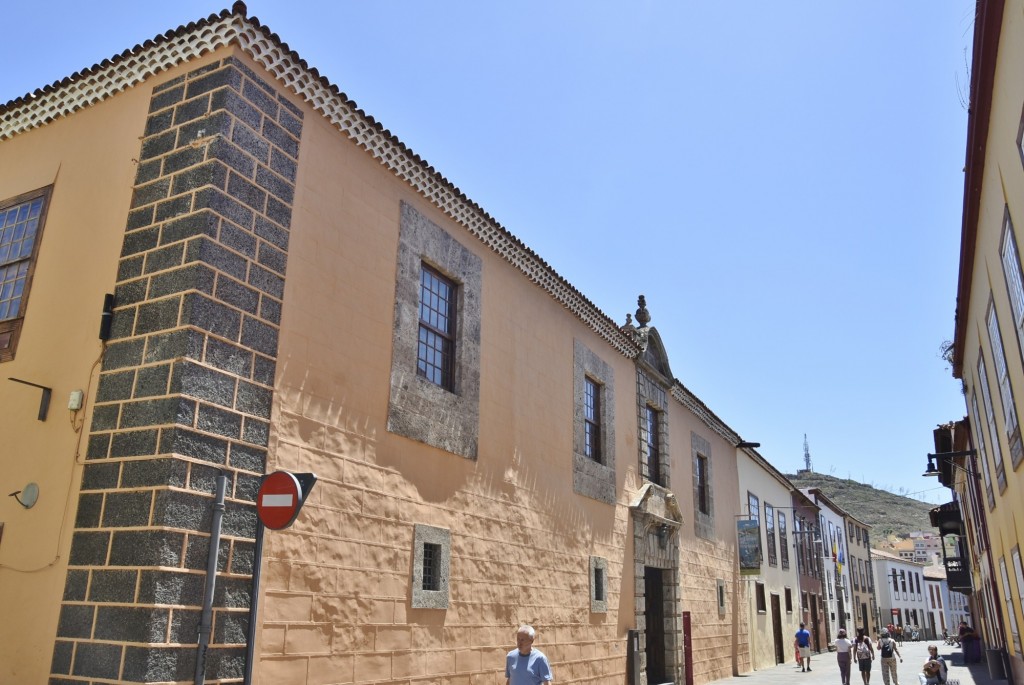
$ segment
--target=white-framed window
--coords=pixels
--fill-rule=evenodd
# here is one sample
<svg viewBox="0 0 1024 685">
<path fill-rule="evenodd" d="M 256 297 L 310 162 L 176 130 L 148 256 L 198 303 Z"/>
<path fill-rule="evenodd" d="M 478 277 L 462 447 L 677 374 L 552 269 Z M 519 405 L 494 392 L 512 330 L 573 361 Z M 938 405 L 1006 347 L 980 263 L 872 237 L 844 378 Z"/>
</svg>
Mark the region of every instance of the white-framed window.
<svg viewBox="0 0 1024 685">
<path fill-rule="evenodd" d="M 987 325 L 1003 411 L 1004 426 L 1013 464 L 1019 463 L 1022 453 L 1019 425 L 1008 368 L 1005 355 L 1005 349 L 1002 339 L 996 311 L 994 301 L 990 301 L 987 317 Z"/>
<path fill-rule="evenodd" d="M 1003 587 L 1003 594 L 1007 618 L 1017 654 L 1021 654 L 1021 641 L 1015 609 L 1013 602 L 1013 594 L 1008 575 L 1005 561 L 1005 557 L 1000 557 L 999 564 Z"/>
<path fill-rule="evenodd" d="M 1019 347 L 1024 351 L 1024 277 L 1022 277 L 1021 265 L 1012 221 L 1007 207 L 1005 213 L 1003 233 L 1000 248 L 1001 259 L 1004 277 L 1013 314 L 1015 331 L 1016 330 Z"/>
<path fill-rule="evenodd" d="M 1024 616 L 1024 570 L 1022 570 L 1022 564 L 1019 544 L 1013 548 L 1011 552 L 1012 561 L 1014 568 L 1015 577 L 1017 588 L 1017 603 Z M 1023 650 L 1019 641 L 1017 644 L 1017 654 L 1020 655 Z"/>
<path fill-rule="evenodd" d="M 975 443 L 977 447 L 977 452 L 980 458 L 980 464 L 990 510 L 994 506 L 994 499 L 987 450 L 987 438 L 985 430 L 983 430 L 978 406 L 977 391 L 972 391 L 970 401 L 971 421 L 975 436 Z"/>
<path fill-rule="evenodd" d="M 766 502 L 764 503 L 765 514 L 765 529 L 767 545 L 768 561 L 769 566 L 777 566 L 776 536 L 774 506 Z"/>
<path fill-rule="evenodd" d="M 1001 447 L 994 406 L 990 393 L 986 366 L 983 353 L 979 349 L 978 364 L 978 383 L 982 391 L 982 398 L 992 451 L 995 477 L 1001 488 L 1005 483 L 1005 478 Z"/>
</svg>

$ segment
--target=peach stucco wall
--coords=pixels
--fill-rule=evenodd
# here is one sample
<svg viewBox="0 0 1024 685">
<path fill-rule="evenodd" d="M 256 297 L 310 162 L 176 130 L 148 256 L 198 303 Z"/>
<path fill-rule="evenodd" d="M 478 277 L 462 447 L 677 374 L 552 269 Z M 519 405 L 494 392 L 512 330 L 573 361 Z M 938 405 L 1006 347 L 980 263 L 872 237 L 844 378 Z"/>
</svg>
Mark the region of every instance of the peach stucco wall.
<svg viewBox="0 0 1024 685">
<path fill-rule="evenodd" d="M 377 681 L 498 682 L 519 621 L 534 623 L 539 631 L 537 646 L 549 653 L 560 680 L 607 674 L 593 682 L 622 682 L 626 629 L 632 622 L 631 594 L 620 595 L 628 518 L 626 509 L 572 494 L 573 338 L 578 337 L 616 368 L 616 415 L 635 416 L 635 370 L 632 362 L 616 354 L 548 296 L 318 118 L 306 116 L 292 230 L 271 440 L 272 468 L 312 470 L 321 478 L 293 529 L 268 535 L 264 565 L 260 682 L 300 681 L 319 683 Z M 484 260 L 479 458 L 472 461 L 386 432 L 400 205 L 410 203 Z M 448 610 L 410 609 L 413 526 L 419 522 L 452 530 L 451 601 Z M 608 614 L 590 614 L 589 555 L 608 558 L 610 580 Z M 636 434 L 619 430 L 616 447 L 620 465 L 635 462 Z M 621 498 L 625 469 L 620 467 L 617 488 Z"/>
<path fill-rule="evenodd" d="M 539 631 L 536 645 L 550 656 L 557 680 L 619 685 L 624 680 L 627 630 L 637 627 L 632 523 L 628 505 L 637 490 L 637 368 L 526 277 L 398 179 L 295 97 L 305 113 L 294 204 L 267 470 L 314 471 L 320 479 L 293 528 L 267 533 L 259 609 L 257 682 L 498 683 L 519 622 L 533 623 Z M 49 669 L 81 472 L 78 458 L 90 420 L 89 406 L 69 424 L 65 408 L 69 391 L 82 388 L 90 401 L 101 347 L 96 337 L 103 294 L 113 288 L 151 88 L 148 83 L 0 144 L 0 199 L 55 184 L 17 358 L 1 365 L 4 374 L 54 387 L 49 420 L 37 422 L 38 392 L 6 381 L 0 394 L 0 484 L 12 493 L 31 481 L 40 483 L 40 501 L 31 511 L 0 497 L 0 520 L 6 525 L 0 548 L 0 682 L 43 682 Z M 413 206 L 483 260 L 479 457 L 473 461 L 387 432 L 400 203 Z M 738 506 L 735 453 L 730 443 L 674 400 L 670 399 L 671 478 L 682 514 L 679 609 L 693 616 L 694 680 L 698 685 L 733 673 L 737 639 L 734 516 Z M 606 504 L 573 492 L 574 340 L 579 340 L 612 368 L 615 387 L 616 505 Z M 418 523 L 451 529 L 451 596 L 448 610 L 410 608 L 414 525 Z M 694 533 L 690 432 L 711 443 L 715 505 L 715 539 L 698 538 Z M 591 612 L 588 575 L 591 555 L 608 559 L 608 613 Z M 717 579 L 728 581 L 727 613 L 720 618 L 715 601 Z M 223 51 L 160 75 L 159 83 L 223 55 Z"/>
<path fill-rule="evenodd" d="M 67 563 L 67 558 L 90 416 L 90 392 L 94 392 L 101 344 L 97 337 L 104 292 L 112 292 L 136 166 L 150 93 L 149 88 L 140 87 L 34 130 L 0 142 L 0 199 L 7 199 L 53 184 L 53 190 L 16 359 L 0 364 L 0 517 L 4 525 L 0 554 L 0 682 L 39 683 L 47 681 Z M 41 391 L 7 381 L 11 376 L 54 388 L 47 421 L 36 420 Z M 21 489 L 30 481 L 40 485 L 39 503 L 26 511 L 6 494 Z M 69 417 L 68 398 L 71 390 L 88 390 L 86 410 Z"/>
</svg>

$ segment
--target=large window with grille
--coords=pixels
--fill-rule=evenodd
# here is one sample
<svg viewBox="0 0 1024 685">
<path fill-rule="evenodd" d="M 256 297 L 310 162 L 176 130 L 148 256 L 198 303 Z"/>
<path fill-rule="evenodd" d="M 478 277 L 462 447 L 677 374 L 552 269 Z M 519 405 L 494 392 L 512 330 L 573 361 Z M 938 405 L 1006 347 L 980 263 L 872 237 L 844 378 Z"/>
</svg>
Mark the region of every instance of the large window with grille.
<svg viewBox="0 0 1024 685">
<path fill-rule="evenodd" d="M 703 514 L 710 515 L 711 511 L 710 502 L 710 477 L 709 473 L 708 460 L 706 456 L 698 454 L 696 457 L 696 494 L 698 511 Z"/>
<path fill-rule="evenodd" d="M 661 468 L 662 450 L 660 430 L 660 411 L 654 407 L 647 406 L 644 413 L 645 423 L 644 427 L 646 436 L 646 476 L 652 483 L 662 484 L 661 475 Z"/>
<path fill-rule="evenodd" d="M 455 284 L 430 267 L 423 265 L 421 272 L 420 287 L 420 313 L 417 364 L 417 373 L 431 382 L 448 390 L 453 390 L 455 308 Z"/>
<path fill-rule="evenodd" d="M 601 423 L 601 388 L 599 384 L 589 377 L 585 377 L 584 382 L 584 454 L 591 459 L 598 462 L 602 462 Z"/>
<path fill-rule="evenodd" d="M 22 327 L 40 235 L 44 222 L 50 188 L 13 198 L 0 204 L 0 362 L 13 359 Z"/>
</svg>

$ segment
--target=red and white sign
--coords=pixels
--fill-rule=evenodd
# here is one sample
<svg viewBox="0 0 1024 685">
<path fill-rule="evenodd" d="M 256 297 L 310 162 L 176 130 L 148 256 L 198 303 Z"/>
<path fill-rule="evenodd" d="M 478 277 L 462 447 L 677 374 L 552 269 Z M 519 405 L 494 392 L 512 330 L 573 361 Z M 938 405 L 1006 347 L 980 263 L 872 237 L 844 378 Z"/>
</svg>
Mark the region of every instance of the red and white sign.
<svg viewBox="0 0 1024 685">
<path fill-rule="evenodd" d="M 266 476 L 258 492 L 256 501 L 258 517 L 266 527 L 275 530 L 279 530 L 290 526 L 295 519 L 300 509 L 304 499 L 300 483 L 294 474 L 284 471 L 278 471 Z"/>
</svg>

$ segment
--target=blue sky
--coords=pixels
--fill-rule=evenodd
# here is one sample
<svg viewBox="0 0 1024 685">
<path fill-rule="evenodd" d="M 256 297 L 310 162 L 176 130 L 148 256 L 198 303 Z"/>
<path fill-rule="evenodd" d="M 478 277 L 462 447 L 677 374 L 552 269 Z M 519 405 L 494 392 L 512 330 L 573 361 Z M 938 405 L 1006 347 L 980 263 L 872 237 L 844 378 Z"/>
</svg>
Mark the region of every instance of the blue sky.
<svg viewBox="0 0 1024 685">
<path fill-rule="evenodd" d="M 745 439 L 762 442 L 761 453 L 785 473 L 801 467 L 806 432 L 815 470 L 943 502 L 949 492 L 921 477 L 935 424 L 964 416 L 963 399 L 938 350 L 953 334 L 974 1 L 720 2 L 317 2 L 250 1 L 247 8 L 318 70 L 539 254 L 610 316 L 622 323 L 642 292 L 668 351 L 674 375 Z M 0 51 L 0 103 L 53 82 L 166 31 L 230 6 L 187 0 L 171 3 L 53 1 L 42 6 L 16 2 L 5 8 Z"/>
</svg>

